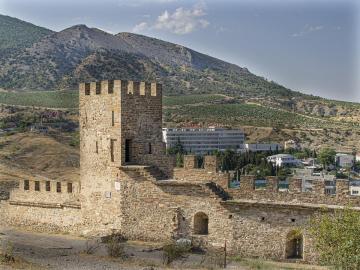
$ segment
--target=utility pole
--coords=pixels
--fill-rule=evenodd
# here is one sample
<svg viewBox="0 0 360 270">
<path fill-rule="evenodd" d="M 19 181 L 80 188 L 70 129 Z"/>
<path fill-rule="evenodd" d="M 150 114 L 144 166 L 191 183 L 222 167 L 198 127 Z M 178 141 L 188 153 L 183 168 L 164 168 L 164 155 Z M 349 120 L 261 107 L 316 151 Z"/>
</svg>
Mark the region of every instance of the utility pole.
<svg viewBox="0 0 360 270">
<path fill-rule="evenodd" d="M 225 239 L 224 250 L 224 268 L 228 267 L 227 266 L 227 244 Z"/>
</svg>

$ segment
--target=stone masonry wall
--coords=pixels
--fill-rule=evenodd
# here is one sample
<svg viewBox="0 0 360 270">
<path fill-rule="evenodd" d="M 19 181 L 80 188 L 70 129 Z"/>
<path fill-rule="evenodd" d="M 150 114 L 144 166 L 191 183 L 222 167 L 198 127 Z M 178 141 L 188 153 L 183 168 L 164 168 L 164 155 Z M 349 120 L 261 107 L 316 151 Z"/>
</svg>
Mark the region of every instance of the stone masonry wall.
<svg viewBox="0 0 360 270">
<path fill-rule="evenodd" d="M 249 199 L 261 201 L 286 202 L 299 203 L 297 204 L 306 203 L 336 205 L 345 205 L 360 206 L 360 197 L 356 196 L 351 196 L 349 192 L 349 185 L 348 180 L 342 179 L 338 179 L 336 182 L 336 195 L 329 195 L 324 193 L 325 186 L 324 181 L 317 181 L 313 184 L 313 188 L 312 192 L 302 192 L 302 180 L 295 178 L 289 178 L 289 190 L 279 190 L 278 185 L 278 179 L 275 177 L 266 177 L 267 181 L 267 186 L 262 189 L 255 189 L 255 183 L 254 185 L 255 177 L 253 176 L 242 176 L 241 179 L 239 188 L 228 188 L 227 183 L 223 186 L 230 194 L 235 199 Z"/>
</svg>

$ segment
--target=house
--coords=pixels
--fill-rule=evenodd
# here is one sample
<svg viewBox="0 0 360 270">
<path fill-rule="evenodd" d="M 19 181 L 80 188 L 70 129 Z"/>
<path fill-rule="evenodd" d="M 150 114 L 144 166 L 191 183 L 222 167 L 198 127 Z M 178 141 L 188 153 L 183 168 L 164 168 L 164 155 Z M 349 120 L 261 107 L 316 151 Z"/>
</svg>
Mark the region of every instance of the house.
<svg viewBox="0 0 360 270">
<path fill-rule="evenodd" d="M 48 133 L 48 127 L 44 126 L 40 124 L 35 124 L 31 126 L 30 129 L 31 132 L 40 133 Z"/>
<path fill-rule="evenodd" d="M 343 167 L 347 167 L 349 168 L 353 166 L 354 164 L 354 156 L 350 154 L 342 153 L 337 153 L 335 156 L 335 162 L 336 166 Z"/>
<path fill-rule="evenodd" d="M 355 160 L 356 162 L 360 162 L 360 152 L 357 152 L 355 156 Z"/>
<path fill-rule="evenodd" d="M 268 156 L 267 159 L 267 161 L 272 163 L 273 164 L 278 167 L 285 166 L 296 166 L 300 164 L 302 162 L 293 156 L 289 154 L 278 154 L 276 155 Z"/>
<path fill-rule="evenodd" d="M 283 147 L 281 144 L 275 143 L 257 143 L 255 144 L 245 144 L 245 150 L 249 152 L 261 152 L 274 151 L 278 151 L 283 149 Z"/>
</svg>

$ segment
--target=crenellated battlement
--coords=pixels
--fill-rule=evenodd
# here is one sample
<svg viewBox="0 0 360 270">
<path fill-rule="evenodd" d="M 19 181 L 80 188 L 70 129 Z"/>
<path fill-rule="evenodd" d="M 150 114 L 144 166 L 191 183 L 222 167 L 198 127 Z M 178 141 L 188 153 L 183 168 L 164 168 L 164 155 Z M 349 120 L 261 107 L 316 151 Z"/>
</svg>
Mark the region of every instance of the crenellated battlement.
<svg viewBox="0 0 360 270">
<path fill-rule="evenodd" d="M 162 97 L 162 85 L 158 83 L 154 82 L 141 82 L 137 81 L 115 80 L 106 80 L 102 81 L 84 83 L 80 83 L 79 86 L 80 96 L 88 96 L 111 95 L 120 95 L 124 96 L 129 95 L 135 96 L 154 97 Z"/>
</svg>

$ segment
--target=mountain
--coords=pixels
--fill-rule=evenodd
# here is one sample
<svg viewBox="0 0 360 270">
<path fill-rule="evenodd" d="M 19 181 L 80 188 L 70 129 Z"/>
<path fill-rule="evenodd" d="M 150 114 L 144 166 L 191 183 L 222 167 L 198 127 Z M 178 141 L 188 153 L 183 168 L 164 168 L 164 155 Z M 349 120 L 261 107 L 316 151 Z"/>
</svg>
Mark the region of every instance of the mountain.
<svg viewBox="0 0 360 270">
<path fill-rule="evenodd" d="M 22 41 L 16 53 L 8 58 L 3 58 L 0 69 L 0 87 L 7 89 L 32 89 L 41 90 L 72 89 L 77 87 L 77 82 L 117 78 L 139 80 L 158 80 L 164 84 L 165 94 L 170 95 L 188 94 L 219 93 L 241 97 L 262 97 L 272 95 L 290 98 L 303 95 L 253 74 L 246 69 L 192 50 L 183 46 L 140 35 L 129 33 L 110 34 L 95 28 L 89 28 L 84 25 L 77 25 L 58 32 L 52 32 L 12 18 L 2 16 L 1 19 L 8 18 L 8 24 L 2 27 L 4 34 L 3 39 L 16 40 L 12 28 L 23 28 L 19 33 L 26 32 L 29 27 L 38 34 L 32 38 L 19 36 Z"/>
<path fill-rule="evenodd" d="M 36 26 L 30 23 L 22 21 L 18 19 L 14 18 L 8 16 L 0 15 L 0 55 L 2 59 L 33 45 L 35 42 L 39 41 L 46 36 L 54 33 L 50 30 L 46 29 L 42 27 Z"/>
</svg>

